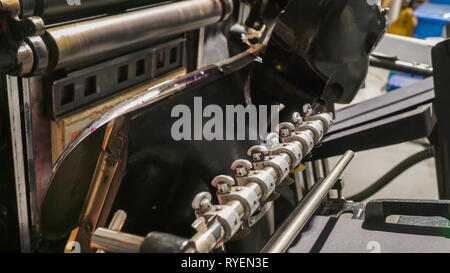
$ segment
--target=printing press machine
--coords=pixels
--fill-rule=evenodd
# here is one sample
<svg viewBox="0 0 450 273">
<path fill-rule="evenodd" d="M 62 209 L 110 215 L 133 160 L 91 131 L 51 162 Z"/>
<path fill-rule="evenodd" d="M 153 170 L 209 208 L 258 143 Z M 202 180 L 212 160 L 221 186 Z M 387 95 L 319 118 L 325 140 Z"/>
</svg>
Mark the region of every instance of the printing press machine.
<svg viewBox="0 0 450 273">
<path fill-rule="evenodd" d="M 450 69 L 450 45 L 446 40 L 432 48 L 433 64 L 418 64 L 375 52 L 386 31 L 388 10 L 375 1 L 349 0 L 193 0 L 171 1 L 147 0 L 0 0 L 0 154 L 3 164 L 0 174 L 0 252 L 170 253 L 221 252 L 239 253 L 370 252 L 448 252 L 450 209 L 450 117 L 447 73 Z M 223 109 L 230 105 L 278 106 L 279 121 L 271 119 L 270 126 L 277 129 L 260 140 L 205 140 L 194 136 L 194 140 L 175 140 L 170 133 L 175 120 L 172 111 L 177 104 L 195 109 L 197 97 L 205 105 L 216 105 Z M 343 196 L 344 172 L 357 152 L 427 137 L 431 141 L 425 150 L 399 165 L 371 188 L 354 197 Z M 430 157 L 436 157 L 440 200 L 375 200 L 362 202 L 414 164 Z M 335 111 L 335 104 L 349 104 L 364 84 L 370 64 L 398 71 L 407 71 L 429 76 L 424 82 Z M 341 156 L 336 166 L 329 166 L 328 157 Z M 257 130 L 245 123 L 246 136 Z M 234 120 L 237 128 L 242 120 Z M 201 126 L 208 120 L 200 118 Z"/>
</svg>

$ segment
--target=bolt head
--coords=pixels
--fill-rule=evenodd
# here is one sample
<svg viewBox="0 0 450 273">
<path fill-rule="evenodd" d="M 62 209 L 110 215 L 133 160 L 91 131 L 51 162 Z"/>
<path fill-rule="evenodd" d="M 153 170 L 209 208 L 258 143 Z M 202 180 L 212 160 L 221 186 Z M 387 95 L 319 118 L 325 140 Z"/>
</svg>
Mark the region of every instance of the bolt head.
<svg viewBox="0 0 450 273">
<path fill-rule="evenodd" d="M 196 230 L 198 230 L 202 228 L 206 223 L 206 221 L 204 217 L 200 217 L 198 218 L 193 222 L 191 226 Z"/>
<path fill-rule="evenodd" d="M 224 175 L 219 175 L 212 180 L 211 184 L 217 189 L 219 193 L 229 193 L 229 191 L 234 184 L 235 186 L 235 181 L 232 177 Z"/>
<path fill-rule="evenodd" d="M 193 201 L 192 204 L 192 208 L 195 210 L 202 210 L 206 209 L 208 205 L 211 206 L 211 202 L 212 198 L 211 194 L 208 192 L 201 192 L 195 196 Z"/>
<path fill-rule="evenodd" d="M 254 146 L 248 150 L 248 154 L 252 159 L 255 162 L 263 161 L 265 157 L 269 152 L 267 148 L 266 147 L 261 145 L 256 145 L 258 146 Z"/>
<path fill-rule="evenodd" d="M 312 115 L 313 111 L 313 109 L 311 105 L 312 104 L 306 104 L 304 105 L 303 105 L 302 109 L 303 113 L 305 116 L 309 116 Z"/>
<path fill-rule="evenodd" d="M 295 129 L 295 126 L 291 123 L 285 122 L 278 124 L 278 130 L 281 137 L 286 137 L 290 136 Z"/>
<path fill-rule="evenodd" d="M 266 145 L 270 148 L 276 147 L 276 146 L 280 144 L 279 135 L 276 133 L 270 133 L 266 138 Z"/>
<path fill-rule="evenodd" d="M 220 183 L 222 184 L 218 184 L 216 188 L 217 188 L 217 192 L 220 194 L 227 194 L 231 192 L 231 190 L 230 186 L 224 183 Z"/>
<path fill-rule="evenodd" d="M 253 166 L 252 165 L 250 161 L 242 159 L 241 159 L 234 161 L 230 168 L 234 171 L 235 171 L 237 177 L 244 177 L 248 175 Z"/>
<path fill-rule="evenodd" d="M 294 112 L 292 115 L 292 121 L 294 125 L 298 125 L 302 123 L 303 121 L 303 119 L 300 113 L 298 112 Z"/>
</svg>

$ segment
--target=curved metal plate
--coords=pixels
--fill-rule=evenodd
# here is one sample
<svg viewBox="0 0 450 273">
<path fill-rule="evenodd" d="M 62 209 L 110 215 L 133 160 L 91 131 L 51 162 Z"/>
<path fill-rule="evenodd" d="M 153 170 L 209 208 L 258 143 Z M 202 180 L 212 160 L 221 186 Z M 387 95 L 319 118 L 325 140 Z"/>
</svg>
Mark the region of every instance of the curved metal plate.
<svg viewBox="0 0 450 273">
<path fill-rule="evenodd" d="M 77 222 L 90 186 L 97 162 L 100 153 L 105 132 L 104 126 L 101 130 L 96 131 L 92 134 L 69 154 L 55 174 L 48 190 L 41 209 L 41 230 L 45 238 L 51 240 L 61 239 L 68 235 L 77 225 Z"/>
</svg>

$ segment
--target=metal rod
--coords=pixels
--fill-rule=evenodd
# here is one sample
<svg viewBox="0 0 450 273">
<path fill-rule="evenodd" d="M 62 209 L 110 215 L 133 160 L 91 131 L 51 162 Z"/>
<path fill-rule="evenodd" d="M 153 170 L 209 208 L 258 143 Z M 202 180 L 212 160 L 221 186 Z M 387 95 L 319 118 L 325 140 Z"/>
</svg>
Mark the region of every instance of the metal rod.
<svg viewBox="0 0 450 273">
<path fill-rule="evenodd" d="M 322 171 L 321 167 L 321 163 L 320 160 L 314 160 L 316 161 L 312 161 L 312 173 L 313 171 L 314 182 L 317 181 L 322 178 L 326 176 Z"/>
<path fill-rule="evenodd" d="M 298 202 L 300 202 L 302 200 L 306 193 L 306 182 L 301 172 L 297 172 L 292 176 L 294 176 L 296 193 L 297 201 Z"/>
<path fill-rule="evenodd" d="M 15 186 L 16 194 L 18 219 L 19 223 L 20 245 L 21 251 L 26 253 L 31 251 L 31 243 L 29 223 L 27 193 L 26 183 L 27 179 L 25 170 L 26 170 L 24 163 L 26 162 L 24 149 L 25 146 L 23 142 L 22 127 L 22 121 L 21 108 L 19 94 L 22 92 L 19 87 L 19 78 L 8 76 L 6 78 L 8 88 L 7 89 L 9 115 L 11 127 L 12 154 Z"/>
<path fill-rule="evenodd" d="M 330 172 L 329 161 L 328 159 L 324 159 L 320 161 L 322 162 L 322 167 L 324 174 L 324 176 L 328 176 Z"/>
<path fill-rule="evenodd" d="M 108 227 L 108 229 L 112 230 L 113 231 L 121 231 L 125 223 L 127 218 L 127 214 L 126 212 L 122 210 L 118 210 L 114 215 Z M 105 251 L 98 248 L 97 253 L 105 253 Z"/>
<path fill-rule="evenodd" d="M 326 178 L 316 184 L 312 190 L 300 204 L 293 213 L 283 224 L 266 245 L 261 252 L 266 253 L 285 253 L 289 247 L 301 231 L 310 218 L 315 212 L 329 192 L 341 176 L 343 172 L 353 158 L 355 153 L 351 151 L 347 151 L 335 167 Z"/>
<path fill-rule="evenodd" d="M 147 8 L 125 13 L 56 27 L 48 29 L 44 38 L 48 47 L 56 50 L 50 50 L 50 69 L 57 69 L 75 65 L 85 62 L 91 62 L 101 58 L 111 57 L 131 50 L 135 50 L 144 47 L 158 39 L 192 30 L 218 22 L 227 17 L 232 11 L 232 0 L 187 0 L 184 1 Z"/>
<path fill-rule="evenodd" d="M 53 22 L 56 21 L 67 20 L 67 18 L 76 18 L 80 16 L 88 16 L 100 14 L 105 14 L 105 13 L 122 9 L 137 7 L 154 4 L 163 1 L 153 0 L 87 0 L 77 1 L 73 0 L 71 1 L 63 0 L 37 0 L 37 6 L 41 6 L 43 9 L 35 9 L 31 12 L 38 16 L 42 17 L 47 21 Z"/>
<path fill-rule="evenodd" d="M 98 228 L 94 233 L 91 239 L 91 247 L 94 249 L 99 249 L 111 253 L 139 253 L 141 246 L 145 239 L 142 237 L 117 231 L 111 230 L 104 228 Z"/>
<path fill-rule="evenodd" d="M 215 223 L 211 227 L 210 226 L 206 232 L 198 232 L 190 239 L 195 243 L 196 251 L 199 253 L 208 253 L 212 251 L 215 247 L 218 241 L 222 239 L 224 235 L 224 231 L 223 226 L 219 223 Z"/>
<path fill-rule="evenodd" d="M 127 218 L 127 214 L 126 212 L 122 210 L 118 210 L 114 215 L 108 227 L 110 229 L 116 231 L 121 231 L 123 226 L 125 223 Z"/>
<path fill-rule="evenodd" d="M 382 68 L 395 71 L 428 77 L 433 75 L 433 68 L 427 65 L 415 64 L 402 61 L 390 58 L 385 58 L 377 56 L 371 55 L 370 58 L 370 65 L 376 67 Z"/>
<path fill-rule="evenodd" d="M 312 178 L 313 174 L 312 173 L 312 164 L 311 162 L 307 162 L 303 165 L 305 165 L 305 171 L 303 172 L 303 176 L 305 183 L 306 192 L 309 192 L 312 187 L 313 187 L 314 183 L 313 179 Z"/>
</svg>

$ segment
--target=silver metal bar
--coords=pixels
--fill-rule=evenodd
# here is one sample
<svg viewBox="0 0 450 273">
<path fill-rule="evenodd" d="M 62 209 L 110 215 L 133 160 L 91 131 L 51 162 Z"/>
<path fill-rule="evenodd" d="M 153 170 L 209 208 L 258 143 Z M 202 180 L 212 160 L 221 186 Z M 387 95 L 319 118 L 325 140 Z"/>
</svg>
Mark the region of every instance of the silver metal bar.
<svg viewBox="0 0 450 273">
<path fill-rule="evenodd" d="M 317 183 L 313 189 L 299 206 L 299 210 L 283 224 L 281 228 L 280 227 L 281 232 L 275 234 L 262 251 L 266 253 L 285 253 L 289 247 L 302 230 L 304 226 L 320 205 L 322 201 L 327 195 L 334 185 L 342 175 L 343 172 L 355 155 L 352 151 L 347 151 L 335 167 L 325 179 Z"/>
<path fill-rule="evenodd" d="M 316 160 L 312 162 L 312 166 L 314 177 L 314 181 L 318 181 L 321 178 L 325 177 L 325 175 L 322 171 L 321 167 L 321 162 L 320 160 Z"/>
<path fill-rule="evenodd" d="M 294 176 L 296 192 L 297 202 L 300 202 L 303 198 L 305 194 L 306 190 L 306 181 L 305 181 L 302 173 L 301 172 L 297 172 L 293 174 L 295 175 Z"/>
<path fill-rule="evenodd" d="M 322 162 L 322 168 L 325 176 L 328 176 L 330 172 L 329 161 L 329 159 L 323 159 Z"/>
<path fill-rule="evenodd" d="M 174 3 L 148 8 L 111 16 L 51 28 L 47 30 L 46 42 L 56 50 L 51 52 L 49 69 L 57 69 L 95 60 L 96 58 L 119 54 L 128 51 L 137 49 L 147 45 L 157 39 L 199 28 L 219 21 L 228 16 L 232 10 L 232 0 L 187 0 Z"/>
<path fill-rule="evenodd" d="M 15 184 L 19 227 L 21 251 L 24 252 L 30 252 L 30 234 L 28 210 L 25 166 L 24 149 L 22 130 L 22 121 L 21 108 L 19 96 L 19 83 L 18 85 L 19 78 L 15 77 L 7 76 L 7 90 L 9 114 L 11 127 L 11 136 L 13 159 Z"/>
<path fill-rule="evenodd" d="M 303 172 L 303 176 L 306 190 L 308 193 L 313 186 L 315 182 L 314 180 L 313 182 L 312 164 L 311 162 L 308 162 L 304 163 L 305 167 L 305 171 Z"/>
<path fill-rule="evenodd" d="M 126 212 L 122 210 L 118 210 L 114 215 L 108 227 L 109 230 L 116 231 L 121 231 L 125 223 L 127 218 L 127 214 Z M 105 253 L 105 251 L 98 248 L 97 253 Z"/>
<path fill-rule="evenodd" d="M 125 223 L 127 218 L 127 214 L 126 212 L 122 210 L 118 210 L 114 215 L 108 227 L 110 229 L 116 231 L 121 231 L 123 226 Z"/>
<path fill-rule="evenodd" d="M 211 227 L 210 226 L 206 232 L 197 232 L 191 239 L 195 244 L 197 253 L 207 253 L 213 250 L 215 247 L 218 241 L 219 241 L 223 238 L 224 234 L 224 230 L 223 226 L 219 223 L 214 223 Z"/>
<path fill-rule="evenodd" d="M 22 83 L 23 105 L 22 109 L 23 109 L 24 130 L 23 132 L 25 136 L 24 150 L 26 150 L 27 179 L 28 183 L 30 214 L 30 219 L 29 221 L 34 230 L 39 223 L 39 207 L 37 201 L 37 189 L 35 169 L 34 145 L 32 108 L 32 104 L 30 90 L 31 82 L 30 84 L 30 79 L 21 78 Z"/>
<path fill-rule="evenodd" d="M 204 54 L 205 36 L 205 27 L 200 27 L 198 35 L 199 35 L 198 42 L 198 48 L 197 65 L 197 69 L 199 69 L 204 66 Z"/>
<path fill-rule="evenodd" d="M 328 176 L 330 171 L 328 159 L 321 159 L 323 160 L 319 160 L 322 168 L 323 173 L 323 177 L 324 177 Z M 331 191 L 328 195 L 328 198 L 331 198 Z"/>
<path fill-rule="evenodd" d="M 104 228 L 98 228 L 94 233 L 91 239 L 91 247 L 95 249 L 99 249 L 111 253 L 139 253 L 141 246 L 145 239 L 142 237 L 117 231 L 111 230 Z"/>
</svg>

